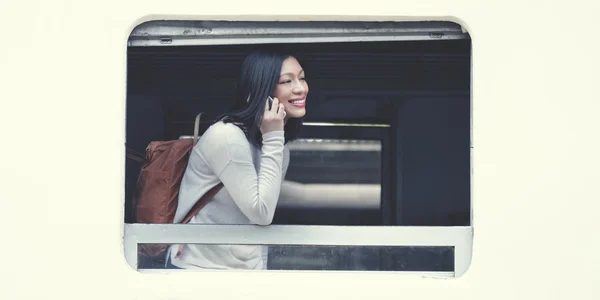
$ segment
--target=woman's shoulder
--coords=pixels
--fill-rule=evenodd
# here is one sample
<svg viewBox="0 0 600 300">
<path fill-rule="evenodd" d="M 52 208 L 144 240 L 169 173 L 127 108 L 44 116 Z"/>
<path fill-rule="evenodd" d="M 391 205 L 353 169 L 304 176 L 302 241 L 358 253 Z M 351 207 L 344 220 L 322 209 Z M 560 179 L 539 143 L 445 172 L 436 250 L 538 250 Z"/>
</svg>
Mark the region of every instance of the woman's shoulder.
<svg viewBox="0 0 600 300">
<path fill-rule="evenodd" d="M 204 133 L 196 146 L 196 153 L 200 155 L 205 164 L 209 166 L 213 172 L 219 174 L 230 161 L 237 161 L 246 162 L 251 161 L 251 156 L 247 155 L 251 150 L 250 146 L 243 131 L 234 124 L 220 122 L 216 122 L 209 127 Z"/>
<path fill-rule="evenodd" d="M 224 144 L 222 143 L 232 144 L 230 143 L 237 144 L 241 143 L 245 144 L 248 143 L 245 135 L 241 128 L 231 123 L 226 123 L 222 121 L 218 121 L 209 127 L 204 134 L 203 137 L 204 142 L 208 142 L 212 144 Z"/>
<path fill-rule="evenodd" d="M 217 121 L 208 128 L 205 134 L 239 134 L 244 135 L 244 134 L 241 128 L 240 128 L 236 125 L 232 123 L 226 123 L 222 121 Z"/>
</svg>

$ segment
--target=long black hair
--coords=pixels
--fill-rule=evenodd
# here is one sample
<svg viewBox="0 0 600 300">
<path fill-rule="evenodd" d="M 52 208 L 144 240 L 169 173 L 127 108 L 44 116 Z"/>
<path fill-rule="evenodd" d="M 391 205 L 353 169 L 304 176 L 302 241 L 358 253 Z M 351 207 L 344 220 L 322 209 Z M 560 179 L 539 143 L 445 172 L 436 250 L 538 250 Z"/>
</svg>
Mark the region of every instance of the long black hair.
<svg viewBox="0 0 600 300">
<path fill-rule="evenodd" d="M 267 49 L 261 49 L 251 52 L 243 61 L 240 74 L 237 85 L 233 108 L 228 112 L 220 116 L 215 120 L 227 123 L 234 123 L 243 130 L 249 142 L 259 148 L 262 148 L 262 134 L 260 130 L 267 99 L 274 92 L 279 79 L 282 66 L 284 60 L 290 57 L 296 57 L 290 54 L 283 54 L 279 51 Z M 296 139 L 302 124 L 302 120 L 297 118 L 289 118 L 284 126 L 285 136 L 285 144 Z"/>
</svg>

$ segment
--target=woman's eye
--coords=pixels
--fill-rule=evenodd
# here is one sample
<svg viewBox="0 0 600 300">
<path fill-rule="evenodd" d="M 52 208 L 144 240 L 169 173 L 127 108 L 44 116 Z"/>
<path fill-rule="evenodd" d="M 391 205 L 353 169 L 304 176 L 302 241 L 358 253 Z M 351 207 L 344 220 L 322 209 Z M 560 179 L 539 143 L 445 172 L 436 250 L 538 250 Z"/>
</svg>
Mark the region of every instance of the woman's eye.
<svg viewBox="0 0 600 300">
<path fill-rule="evenodd" d="M 283 81 L 279 83 L 281 84 L 289 83 L 292 81 L 290 80 L 286 80 L 288 81 Z"/>
</svg>

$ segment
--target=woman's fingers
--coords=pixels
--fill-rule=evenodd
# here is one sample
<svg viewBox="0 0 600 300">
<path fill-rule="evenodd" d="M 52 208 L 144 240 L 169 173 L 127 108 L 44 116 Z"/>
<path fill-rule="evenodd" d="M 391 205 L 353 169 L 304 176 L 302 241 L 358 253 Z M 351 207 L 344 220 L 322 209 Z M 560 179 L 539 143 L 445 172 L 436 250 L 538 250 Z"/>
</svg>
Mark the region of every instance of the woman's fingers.
<svg viewBox="0 0 600 300">
<path fill-rule="evenodd" d="M 279 106 L 279 102 L 278 98 L 274 97 L 273 98 L 273 102 L 271 106 L 271 111 L 272 111 L 276 113 L 278 112 Z"/>
<path fill-rule="evenodd" d="M 279 102 L 278 98 L 274 97 L 272 98 L 268 98 L 267 101 L 265 109 L 265 117 L 267 117 L 267 113 L 273 113 L 273 115 L 271 116 L 281 117 L 279 118 L 284 119 L 286 115 L 285 108 L 283 104 Z M 269 106 L 270 103 L 270 108 Z"/>
<path fill-rule="evenodd" d="M 284 105 L 280 103 L 279 106 L 278 114 L 283 118 L 285 118 L 286 114 Z"/>
<path fill-rule="evenodd" d="M 280 103 L 277 98 L 273 98 L 273 101 L 269 109 L 268 103 L 270 102 L 270 99 L 267 99 L 267 106 L 266 106 L 262 122 L 260 126 L 260 129 L 263 134 L 273 131 L 278 131 L 283 130 L 284 127 L 283 120 L 285 116 L 285 112 L 284 105 Z"/>
</svg>

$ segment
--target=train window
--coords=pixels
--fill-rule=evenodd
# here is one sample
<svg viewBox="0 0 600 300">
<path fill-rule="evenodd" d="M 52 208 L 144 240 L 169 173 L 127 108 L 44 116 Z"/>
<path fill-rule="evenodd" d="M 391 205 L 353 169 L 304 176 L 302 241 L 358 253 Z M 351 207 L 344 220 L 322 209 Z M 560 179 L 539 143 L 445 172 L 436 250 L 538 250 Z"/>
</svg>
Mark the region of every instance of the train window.
<svg viewBox="0 0 600 300">
<path fill-rule="evenodd" d="M 337 225 L 381 225 L 381 142 L 365 140 L 300 139 L 290 144 L 290 163 L 286 179 L 282 186 L 280 197 L 273 224 Z"/>
<path fill-rule="evenodd" d="M 400 271 L 411 272 L 420 271 L 439 272 L 443 275 L 454 271 L 453 260 L 453 247 L 403 247 L 361 246 L 271 246 L 269 250 L 268 263 L 268 270 L 310 270 L 363 271 Z"/>
<path fill-rule="evenodd" d="M 278 270 L 310 269 L 319 270 L 379 270 L 449 272 L 455 277 L 465 272 L 470 260 L 470 244 L 472 240 L 471 205 L 471 43 L 469 34 L 458 24 L 446 22 L 247 22 L 212 21 L 151 21 L 138 25 L 130 35 L 127 52 L 127 119 L 126 138 L 128 153 L 143 153 L 149 141 L 191 138 L 195 114 L 201 111 L 214 118 L 232 106 L 239 69 L 244 58 L 256 45 L 269 44 L 298 53 L 309 77 L 310 91 L 307 100 L 306 113 L 298 139 L 289 144 L 290 160 L 273 221 L 270 226 L 139 224 L 134 217 L 132 199 L 140 169 L 139 162 L 127 158 L 125 185 L 125 242 L 127 261 L 138 270 L 158 268 L 165 263 L 140 261 L 136 249 L 143 244 L 268 245 L 269 269 Z M 201 135 L 211 123 L 200 123 Z"/>
</svg>

